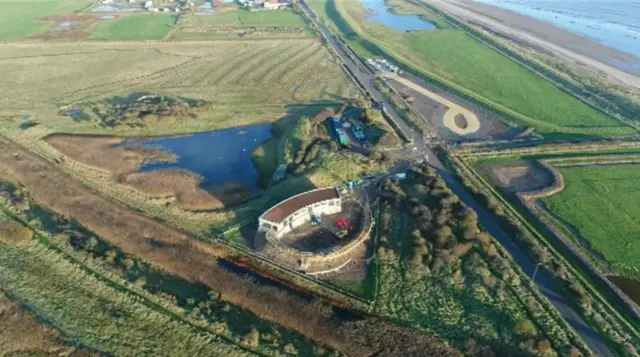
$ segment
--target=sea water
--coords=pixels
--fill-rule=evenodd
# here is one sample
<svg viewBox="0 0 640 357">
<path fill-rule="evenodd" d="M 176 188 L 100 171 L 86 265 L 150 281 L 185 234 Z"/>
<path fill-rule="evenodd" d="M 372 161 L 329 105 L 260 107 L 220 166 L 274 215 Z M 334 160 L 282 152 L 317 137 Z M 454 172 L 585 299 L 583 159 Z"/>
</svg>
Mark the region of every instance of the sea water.
<svg viewBox="0 0 640 357">
<path fill-rule="evenodd" d="M 475 1 L 503 8 L 542 21 L 549 23 L 557 27 L 567 30 L 575 34 L 595 40 L 606 46 L 633 55 L 640 60 L 640 0 L 612 0 L 608 1 L 596 0 L 475 0 Z M 607 62 L 617 62 L 611 64 L 633 73 L 640 74 L 640 65 L 636 63 L 622 63 L 613 60 Z"/>
</svg>

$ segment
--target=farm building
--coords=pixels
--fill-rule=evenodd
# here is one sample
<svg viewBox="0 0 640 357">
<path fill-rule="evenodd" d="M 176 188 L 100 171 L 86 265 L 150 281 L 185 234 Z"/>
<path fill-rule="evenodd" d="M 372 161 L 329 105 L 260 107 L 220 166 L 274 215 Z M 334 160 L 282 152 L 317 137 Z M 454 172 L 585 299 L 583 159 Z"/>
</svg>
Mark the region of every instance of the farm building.
<svg viewBox="0 0 640 357">
<path fill-rule="evenodd" d="M 259 217 L 259 230 L 272 237 L 279 238 L 297 227 L 309 222 L 316 216 L 329 215 L 341 212 L 342 208 L 342 204 L 341 197 L 336 188 L 323 188 L 302 193 L 285 200 L 272 207 Z"/>
<path fill-rule="evenodd" d="M 340 118 L 335 117 L 331 117 L 333 118 L 330 118 L 331 123 L 331 127 L 333 131 L 336 138 L 341 145 L 345 146 L 349 144 L 349 139 L 342 125 Z"/>
</svg>

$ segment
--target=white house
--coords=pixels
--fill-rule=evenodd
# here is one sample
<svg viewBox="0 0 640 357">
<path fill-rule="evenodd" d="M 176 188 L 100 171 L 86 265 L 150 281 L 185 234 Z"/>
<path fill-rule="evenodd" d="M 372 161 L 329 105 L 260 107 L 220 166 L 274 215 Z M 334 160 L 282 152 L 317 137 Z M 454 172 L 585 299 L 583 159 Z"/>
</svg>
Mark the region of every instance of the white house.
<svg viewBox="0 0 640 357">
<path fill-rule="evenodd" d="M 285 234 L 302 225 L 311 221 L 313 216 L 329 215 L 338 213 L 342 211 L 342 203 L 340 195 L 336 188 L 323 188 L 302 193 L 280 202 L 268 210 L 259 217 L 259 226 L 258 230 L 266 233 L 267 237 L 271 237 L 280 238 Z"/>
<path fill-rule="evenodd" d="M 290 4 L 282 2 L 278 2 L 277 0 L 272 0 L 270 1 L 265 1 L 263 4 L 264 8 L 267 9 L 275 10 L 283 8 L 285 8 Z"/>
</svg>

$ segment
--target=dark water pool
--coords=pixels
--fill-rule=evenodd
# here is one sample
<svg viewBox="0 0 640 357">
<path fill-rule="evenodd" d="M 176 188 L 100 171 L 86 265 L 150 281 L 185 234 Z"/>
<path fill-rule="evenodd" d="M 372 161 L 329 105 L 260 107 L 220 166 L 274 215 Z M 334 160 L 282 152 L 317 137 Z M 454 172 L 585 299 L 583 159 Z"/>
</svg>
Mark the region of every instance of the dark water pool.
<svg viewBox="0 0 640 357">
<path fill-rule="evenodd" d="M 640 307 L 640 281 L 638 281 L 623 277 L 619 276 L 607 276 L 607 278 L 617 286 L 621 290 L 633 301 Z"/>
<path fill-rule="evenodd" d="M 252 152 L 261 144 L 271 137 L 271 123 L 251 126 L 240 127 L 193 134 L 185 136 L 168 136 L 142 140 L 138 139 L 125 141 L 125 145 L 141 145 L 151 147 L 161 148 L 176 155 L 178 162 L 151 162 L 142 166 L 141 171 L 145 172 L 157 170 L 178 168 L 188 170 L 198 174 L 204 178 L 203 187 L 214 187 L 229 182 L 242 182 L 251 193 L 258 195 L 263 192 L 258 188 L 259 174 L 251 159 Z"/>
<path fill-rule="evenodd" d="M 436 26 L 430 22 L 425 21 L 416 15 L 400 15 L 389 12 L 390 8 L 386 5 L 384 0 L 361 0 L 362 5 L 366 8 L 375 12 L 366 19 L 376 22 L 396 30 L 401 31 L 428 30 L 436 29 Z"/>
</svg>

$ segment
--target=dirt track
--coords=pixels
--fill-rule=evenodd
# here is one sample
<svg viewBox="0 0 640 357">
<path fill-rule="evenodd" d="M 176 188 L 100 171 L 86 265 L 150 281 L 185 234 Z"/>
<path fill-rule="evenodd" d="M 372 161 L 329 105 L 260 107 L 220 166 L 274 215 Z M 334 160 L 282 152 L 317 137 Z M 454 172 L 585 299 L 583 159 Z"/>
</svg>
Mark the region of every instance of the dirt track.
<svg viewBox="0 0 640 357">
<path fill-rule="evenodd" d="M 480 122 L 478 118 L 474 113 L 443 97 L 416 84 L 394 73 L 388 72 L 382 73 L 382 77 L 392 79 L 430 98 L 447 107 L 448 109 L 445 113 L 443 119 L 444 125 L 453 132 L 460 135 L 468 135 L 477 132 L 480 128 Z M 462 126 L 457 124 L 462 121 L 459 115 L 463 116 L 466 125 Z M 458 120 L 456 120 L 456 116 L 458 116 Z"/>
</svg>

